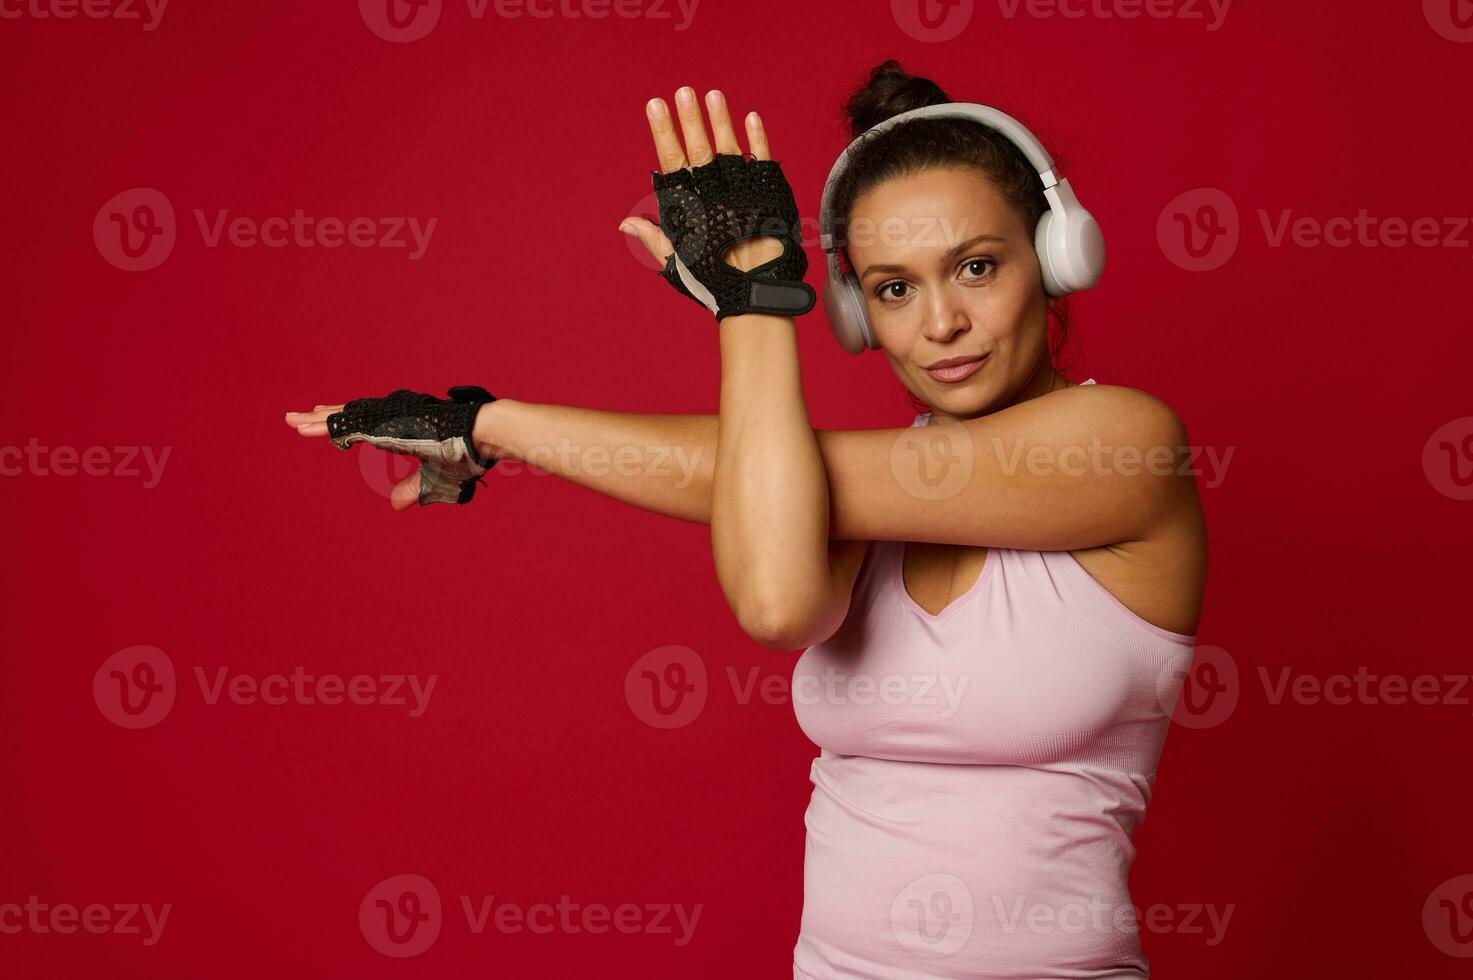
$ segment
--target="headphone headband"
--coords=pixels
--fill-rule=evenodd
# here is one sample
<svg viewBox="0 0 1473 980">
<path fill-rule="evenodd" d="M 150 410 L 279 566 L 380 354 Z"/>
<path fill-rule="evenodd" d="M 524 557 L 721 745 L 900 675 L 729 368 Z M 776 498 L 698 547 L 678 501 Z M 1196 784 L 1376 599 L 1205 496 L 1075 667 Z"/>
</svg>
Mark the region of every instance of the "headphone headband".
<svg viewBox="0 0 1473 980">
<path fill-rule="evenodd" d="M 837 159 L 826 181 L 820 208 L 820 243 L 825 252 L 835 252 L 839 246 L 834 241 L 834 216 L 832 212 L 832 198 L 837 179 L 847 169 L 857 148 L 868 139 L 906 121 L 919 118 L 958 118 L 976 121 L 1000 133 L 1022 152 L 1038 174 L 1046 192 L 1059 182 L 1053 172 L 1054 162 L 1039 140 L 1017 120 L 996 108 L 976 103 L 946 103 L 913 109 L 884 120 L 854 139 Z"/>
</svg>

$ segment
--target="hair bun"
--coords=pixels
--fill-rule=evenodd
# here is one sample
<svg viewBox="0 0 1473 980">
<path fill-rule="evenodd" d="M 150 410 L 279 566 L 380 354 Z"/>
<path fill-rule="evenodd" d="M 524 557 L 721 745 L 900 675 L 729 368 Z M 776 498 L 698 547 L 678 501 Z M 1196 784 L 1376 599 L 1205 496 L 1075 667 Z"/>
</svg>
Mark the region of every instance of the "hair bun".
<svg viewBox="0 0 1473 980">
<path fill-rule="evenodd" d="M 931 79 L 908 74 L 896 60 L 888 60 L 871 70 L 865 84 L 851 95 L 845 106 L 852 136 L 856 138 L 880 122 L 912 109 L 951 102 L 951 98 Z"/>
</svg>

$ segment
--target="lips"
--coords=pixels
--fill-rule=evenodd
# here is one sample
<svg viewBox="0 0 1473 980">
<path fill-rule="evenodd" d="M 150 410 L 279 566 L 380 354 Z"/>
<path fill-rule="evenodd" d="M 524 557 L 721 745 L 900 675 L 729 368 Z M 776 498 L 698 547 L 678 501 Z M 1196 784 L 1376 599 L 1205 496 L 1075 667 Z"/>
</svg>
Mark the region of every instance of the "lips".
<svg viewBox="0 0 1473 980">
<path fill-rule="evenodd" d="M 980 355 L 951 357 L 936 362 L 925 368 L 932 378 L 943 383 L 956 383 L 966 379 L 978 371 L 986 361 L 988 355 Z"/>
</svg>

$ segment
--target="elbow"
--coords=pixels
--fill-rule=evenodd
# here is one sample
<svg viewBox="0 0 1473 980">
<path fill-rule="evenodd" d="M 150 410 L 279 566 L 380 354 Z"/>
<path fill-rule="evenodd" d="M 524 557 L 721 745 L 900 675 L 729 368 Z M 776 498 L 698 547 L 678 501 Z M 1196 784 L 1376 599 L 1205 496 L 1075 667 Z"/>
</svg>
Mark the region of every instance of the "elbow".
<svg viewBox="0 0 1473 980">
<path fill-rule="evenodd" d="M 744 632 L 762 647 L 775 651 L 791 651 L 807 647 L 826 639 L 834 630 L 828 625 L 832 617 L 820 611 L 811 611 L 785 603 L 759 603 L 738 610 L 737 617 Z"/>
</svg>

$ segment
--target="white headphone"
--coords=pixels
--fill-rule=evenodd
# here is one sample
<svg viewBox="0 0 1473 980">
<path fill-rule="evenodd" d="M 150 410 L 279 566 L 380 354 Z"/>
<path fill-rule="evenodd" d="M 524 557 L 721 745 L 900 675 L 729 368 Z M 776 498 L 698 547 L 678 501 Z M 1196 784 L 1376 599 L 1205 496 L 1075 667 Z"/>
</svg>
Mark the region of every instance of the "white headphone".
<svg viewBox="0 0 1473 980">
<path fill-rule="evenodd" d="M 827 277 L 822 296 L 830 325 L 841 347 L 854 355 L 880 346 L 867 317 L 864 292 L 855 273 L 842 271 L 840 252 L 846 243 L 836 240 L 832 197 L 837 178 L 847 169 L 854 151 L 867 137 L 914 118 L 961 118 L 974 120 L 1003 135 L 1024 154 L 1041 178 L 1050 210 L 1041 216 L 1035 231 L 1035 244 L 1046 292 L 1053 297 L 1089 289 L 1099 281 L 1104 270 L 1106 254 L 1103 237 L 1095 218 L 1081 206 L 1067 179 L 1059 180 L 1053 173 L 1054 162 L 1042 145 L 1020 122 L 995 108 L 975 103 L 949 103 L 913 109 L 882 121 L 851 142 L 832 167 L 823 192 L 820 213 L 820 244 L 827 256 Z"/>
</svg>

